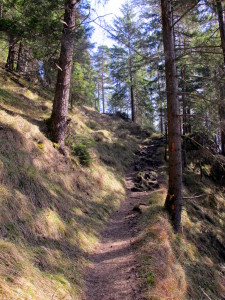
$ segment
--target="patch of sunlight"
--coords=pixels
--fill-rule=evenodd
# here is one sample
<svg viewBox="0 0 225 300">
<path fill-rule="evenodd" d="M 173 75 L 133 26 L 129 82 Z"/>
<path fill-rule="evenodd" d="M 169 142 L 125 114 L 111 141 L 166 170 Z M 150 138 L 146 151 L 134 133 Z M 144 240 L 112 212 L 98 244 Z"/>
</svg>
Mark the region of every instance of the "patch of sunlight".
<svg viewBox="0 0 225 300">
<path fill-rule="evenodd" d="M 78 229 L 77 232 L 81 249 L 83 249 L 85 251 L 93 249 L 93 247 L 98 241 L 97 237 L 91 232 L 87 233 L 80 229 Z"/>
<path fill-rule="evenodd" d="M 192 221 L 191 225 L 190 232 L 194 235 L 203 233 L 202 232 L 202 220 L 200 220 L 194 223 Z"/>
<path fill-rule="evenodd" d="M 181 217 L 182 219 L 182 225 L 185 226 L 185 227 L 190 229 L 192 227 L 192 223 L 190 218 L 189 217 L 189 216 L 185 207 L 182 209 Z"/>
<path fill-rule="evenodd" d="M 20 274 L 22 270 L 22 264 L 24 260 L 14 244 L 4 240 L 0 239 L 0 247 L 1 259 L 2 259 L 0 263 L 0 274 L 6 275 L 7 276 L 10 269 L 15 271 L 18 274 Z"/>
<path fill-rule="evenodd" d="M 11 194 L 5 185 L 1 184 L 0 185 L 0 205 L 6 200 L 9 198 L 10 198 Z"/>
<path fill-rule="evenodd" d="M 91 111 L 95 111 L 97 110 L 93 107 L 87 106 L 85 105 L 83 106 L 86 110 Z"/>
<path fill-rule="evenodd" d="M 167 193 L 167 189 L 166 188 L 162 188 L 162 189 L 155 191 L 152 192 L 149 197 L 149 204 L 157 204 L 162 206 L 164 205 Z"/>
<path fill-rule="evenodd" d="M 14 189 L 13 205 L 15 205 L 20 208 L 17 213 L 18 213 L 18 215 L 21 219 L 22 220 L 28 222 L 32 221 L 32 212 L 31 214 L 32 208 L 32 204 L 30 200 L 27 195 L 25 195 L 20 191 L 16 189 Z"/>
<path fill-rule="evenodd" d="M 39 228 L 43 234 L 57 240 L 61 239 L 65 234 L 66 229 L 66 225 L 65 224 L 60 217 L 56 212 L 49 209 L 48 209 L 44 211 L 38 216 L 38 217 L 36 221 Z"/>
<path fill-rule="evenodd" d="M 82 120 L 81 114 L 77 112 L 78 113 L 74 114 L 71 116 L 73 123 L 76 127 L 76 132 L 78 133 L 82 133 L 85 129 L 85 127 L 87 127 L 83 121 Z M 87 130 L 86 131 L 87 133 Z"/>
<path fill-rule="evenodd" d="M 95 170 L 93 174 L 94 177 L 101 188 L 107 191 L 111 191 L 116 193 L 120 193 L 123 195 L 125 195 L 125 191 L 122 179 L 121 181 L 116 178 L 114 174 L 104 167 L 99 165 L 95 165 Z"/>
<path fill-rule="evenodd" d="M 52 185 L 50 185 L 50 189 L 49 187 L 48 191 L 52 196 L 57 198 L 58 197 L 58 193 L 56 188 L 52 188 Z"/>
<path fill-rule="evenodd" d="M 4 86 L 4 90 L 11 92 L 15 92 L 15 89 L 18 87 L 11 81 L 6 85 Z"/>
<path fill-rule="evenodd" d="M 193 262 L 197 262 L 199 259 L 198 255 L 198 251 L 195 245 L 190 242 L 189 242 L 186 240 L 181 236 L 176 236 L 175 239 L 175 247 L 179 253 L 179 260 L 182 261 L 186 261 L 187 264 L 192 264 Z"/>
<path fill-rule="evenodd" d="M 96 130 L 94 134 L 95 136 L 95 140 L 103 141 L 107 141 L 109 143 L 113 143 L 112 134 L 112 133 L 106 130 L 97 130 L 97 132 Z"/>
<path fill-rule="evenodd" d="M 40 97 L 38 95 L 34 93 L 29 90 L 25 90 L 27 91 L 24 93 L 26 97 L 30 99 L 31 100 L 36 100 Z"/>
<path fill-rule="evenodd" d="M 72 194 L 74 191 L 74 184 L 72 180 L 71 175 L 70 173 L 62 173 L 64 174 L 59 174 L 58 178 L 61 179 L 61 183 L 62 182 L 67 193 L 71 192 Z"/>
<path fill-rule="evenodd" d="M 43 134 L 40 133 L 40 130 L 38 126 L 32 124 L 26 120 L 22 117 L 18 115 L 14 116 L 12 116 L 3 111 L 1 111 L 0 116 L 0 120 L 2 119 L 6 125 L 11 126 L 20 132 L 29 140 L 34 137 L 37 139 L 43 137 Z M 13 108 L 14 113 L 15 112 L 15 108 Z M 19 110 L 18 113 L 20 112 Z"/>
<path fill-rule="evenodd" d="M 74 208 L 72 211 L 78 216 L 86 217 L 86 214 L 79 208 Z"/>
<path fill-rule="evenodd" d="M 63 299 L 72 300 L 72 289 L 69 282 L 60 274 L 47 274 L 43 277 L 41 273 L 37 269 L 32 275 L 26 274 L 27 276 L 20 277 L 16 280 L 18 286 L 14 290 L 15 294 L 20 297 L 15 299 L 33 300 L 58 299 Z M 33 271 L 36 269 L 34 267 Z M 73 291 L 74 293 L 74 288 Z"/>
<path fill-rule="evenodd" d="M 35 287 L 30 281 L 29 279 L 23 277 L 22 279 L 21 277 L 19 281 L 22 287 L 15 288 L 15 292 L 22 297 L 20 299 L 27 299 L 31 300 L 36 298 L 34 297 L 41 297 L 39 298 L 43 299 L 42 296 L 44 296 L 41 292 L 40 288 L 38 291 Z"/>
<path fill-rule="evenodd" d="M 202 257 L 202 259 L 203 263 L 207 265 L 209 267 L 213 267 L 214 265 L 214 263 L 210 257 L 206 256 Z"/>
</svg>

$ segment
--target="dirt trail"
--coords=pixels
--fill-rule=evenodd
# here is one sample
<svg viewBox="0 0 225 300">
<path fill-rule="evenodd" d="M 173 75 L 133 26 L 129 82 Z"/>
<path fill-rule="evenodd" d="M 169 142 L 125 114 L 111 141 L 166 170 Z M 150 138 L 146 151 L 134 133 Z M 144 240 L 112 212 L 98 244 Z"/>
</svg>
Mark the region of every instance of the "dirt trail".
<svg viewBox="0 0 225 300">
<path fill-rule="evenodd" d="M 137 171 L 154 171 L 158 165 L 158 159 L 155 155 L 159 143 L 154 144 L 154 142 L 149 145 L 144 147 L 139 151 L 134 169 L 128 173 L 126 177 L 127 199 L 121 206 L 111 219 L 106 229 L 103 231 L 101 241 L 90 258 L 92 263 L 87 273 L 86 280 L 86 287 L 87 291 L 85 300 L 142 300 L 146 299 L 141 294 L 141 289 L 138 278 L 138 263 L 136 259 L 135 250 L 133 243 L 138 232 L 138 228 L 137 223 L 139 214 L 132 209 L 140 203 L 145 202 L 151 192 L 152 188 L 148 187 L 140 188 L 140 182 L 135 182 Z M 150 160 L 152 160 L 152 166 L 150 166 Z M 148 180 L 150 176 L 145 176 Z M 148 189 L 145 191 L 142 189 Z"/>
</svg>

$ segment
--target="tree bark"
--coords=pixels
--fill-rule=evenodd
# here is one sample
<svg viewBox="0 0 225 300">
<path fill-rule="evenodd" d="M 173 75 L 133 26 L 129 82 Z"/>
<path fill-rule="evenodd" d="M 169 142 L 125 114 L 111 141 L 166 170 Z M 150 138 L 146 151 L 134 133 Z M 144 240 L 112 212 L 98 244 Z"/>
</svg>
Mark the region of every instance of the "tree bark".
<svg viewBox="0 0 225 300">
<path fill-rule="evenodd" d="M 178 85 L 176 67 L 174 45 L 174 40 L 172 24 L 171 0 L 161 0 L 163 34 L 163 38 L 165 58 L 166 85 L 167 93 L 167 105 L 168 127 L 169 156 L 169 182 L 168 195 L 165 204 L 166 209 L 168 210 L 171 216 L 174 228 L 177 233 L 180 229 L 181 223 L 182 197 L 182 161 L 181 140 L 180 123 L 178 99 Z"/>
<path fill-rule="evenodd" d="M 133 81 L 132 75 L 130 78 L 131 82 L 130 91 L 131 101 L 131 105 L 132 121 L 135 122 L 136 122 L 136 118 L 135 107 L 134 92 Z"/>
<path fill-rule="evenodd" d="M 129 33 L 129 47 L 128 52 L 129 50 L 129 70 L 130 86 L 130 92 L 131 108 L 131 117 L 133 122 L 136 122 L 136 118 L 135 103 L 134 90 L 133 81 L 132 64 L 133 66 L 132 61 L 131 44 L 131 38 Z"/>
<path fill-rule="evenodd" d="M 217 10 L 218 20 L 220 32 L 221 42 L 221 46 L 223 51 L 224 63 L 225 65 L 225 26 L 223 14 L 223 9 L 221 1 L 218 1 L 217 4 Z"/>
<path fill-rule="evenodd" d="M 15 54 L 16 50 L 15 47 L 16 49 L 16 42 L 17 44 L 15 37 L 10 37 L 9 42 L 9 48 L 7 60 L 5 67 L 10 71 L 13 71 L 14 69 Z"/>
<path fill-rule="evenodd" d="M 98 96 L 95 107 L 97 111 L 98 110 L 99 112 L 100 104 L 100 82 L 99 73 L 98 75 L 98 80 L 97 78 L 98 82 L 97 81 L 98 89 Z"/>
<path fill-rule="evenodd" d="M 102 71 L 101 75 L 102 91 L 102 101 L 103 111 L 103 115 L 105 112 L 105 101 L 104 86 L 104 58 L 103 49 L 102 51 Z"/>
<path fill-rule="evenodd" d="M 79 0 L 66 0 L 65 4 L 65 8 L 64 23 L 61 41 L 61 49 L 59 61 L 58 72 L 55 94 L 52 113 L 50 121 L 51 132 L 53 141 L 59 144 L 59 148 L 64 152 L 64 142 L 66 134 L 68 122 L 69 122 L 68 113 L 68 105 L 70 88 L 71 74 L 72 63 L 74 43 L 75 15 L 75 7 Z"/>
<path fill-rule="evenodd" d="M 219 113 L 221 126 L 221 151 L 222 155 L 225 155 L 225 85 L 223 84 L 221 84 L 220 91 L 220 96 Z M 223 71 L 225 71 L 225 25 L 223 13 L 223 9 L 221 1 L 218 1 L 217 4 L 217 10 L 218 20 L 220 32 L 221 41 L 221 45 L 223 52 L 224 63 L 223 67 Z"/>
<path fill-rule="evenodd" d="M 23 71 L 23 57 L 22 59 L 23 51 L 23 45 L 22 41 L 20 41 L 18 53 L 17 64 L 17 72 L 19 73 Z"/>
<path fill-rule="evenodd" d="M 168 125 L 166 120 L 164 125 L 165 129 L 165 142 L 164 157 L 165 161 L 168 162 L 167 155 L 168 141 Z"/>
<path fill-rule="evenodd" d="M 187 109 L 186 92 L 186 67 L 184 66 L 182 71 L 181 73 L 183 81 L 182 84 L 182 96 L 183 114 L 183 135 L 185 136 L 187 132 Z M 183 167 L 185 168 L 187 167 L 187 163 L 186 146 L 186 140 L 184 137 L 183 142 Z"/>
<path fill-rule="evenodd" d="M 159 113 L 160 121 L 160 130 L 162 137 L 164 133 L 163 120 L 163 105 L 162 101 L 163 103 L 161 92 L 160 83 L 160 79 L 159 64 L 157 66 L 157 78 L 158 86 L 158 90 L 160 105 Z"/>
<path fill-rule="evenodd" d="M 225 156 L 225 86 L 224 84 L 220 84 L 220 96 L 219 111 L 220 123 L 221 141 L 221 154 Z"/>
<path fill-rule="evenodd" d="M 3 16 L 3 4 L 1 0 L 0 2 L 0 18 L 4 17 Z"/>
</svg>

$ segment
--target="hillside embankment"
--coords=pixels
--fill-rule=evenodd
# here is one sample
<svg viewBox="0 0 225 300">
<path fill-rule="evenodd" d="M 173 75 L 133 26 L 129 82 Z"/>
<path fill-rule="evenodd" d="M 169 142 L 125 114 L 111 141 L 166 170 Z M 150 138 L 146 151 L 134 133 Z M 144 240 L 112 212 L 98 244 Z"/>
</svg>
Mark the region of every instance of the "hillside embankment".
<svg viewBox="0 0 225 300">
<path fill-rule="evenodd" d="M 95 285 L 96 290 L 94 299 L 99 299 L 100 291 L 96 284 L 103 284 L 101 299 L 109 299 L 106 288 L 107 284 L 113 288 L 110 293 L 124 289 L 128 299 L 209 299 L 218 300 L 223 299 L 225 290 L 224 252 L 224 192 L 219 185 L 207 178 L 201 178 L 196 170 L 190 165 L 184 173 L 184 188 L 185 206 L 183 212 L 183 232 L 175 236 L 163 207 L 167 189 L 167 164 L 163 161 L 164 140 L 134 124 L 115 116 L 103 115 L 87 107 L 75 108 L 69 112 L 72 120 L 67 133 L 66 143 L 69 156 L 65 157 L 58 152 L 58 145 L 51 142 L 46 122 L 50 116 L 52 104 L 52 93 L 38 86 L 0 68 L 0 300 L 43 299 L 91 299 L 91 291 Z M 110 276 L 108 282 L 101 279 L 106 271 Z"/>
</svg>

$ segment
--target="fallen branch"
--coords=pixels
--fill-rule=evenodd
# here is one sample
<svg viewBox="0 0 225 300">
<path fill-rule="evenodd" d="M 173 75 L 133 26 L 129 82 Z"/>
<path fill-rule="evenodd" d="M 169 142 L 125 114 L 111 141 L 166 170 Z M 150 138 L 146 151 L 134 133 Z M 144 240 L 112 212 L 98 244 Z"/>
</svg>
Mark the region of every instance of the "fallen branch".
<svg viewBox="0 0 225 300">
<path fill-rule="evenodd" d="M 203 289 L 203 288 L 200 287 L 201 290 L 206 297 L 210 300 L 212 300 L 208 295 Z"/>
<path fill-rule="evenodd" d="M 213 195 L 215 194 L 202 194 L 200 195 L 187 197 L 183 197 L 183 199 L 192 199 L 199 198 L 204 196 L 208 196 Z"/>
</svg>

